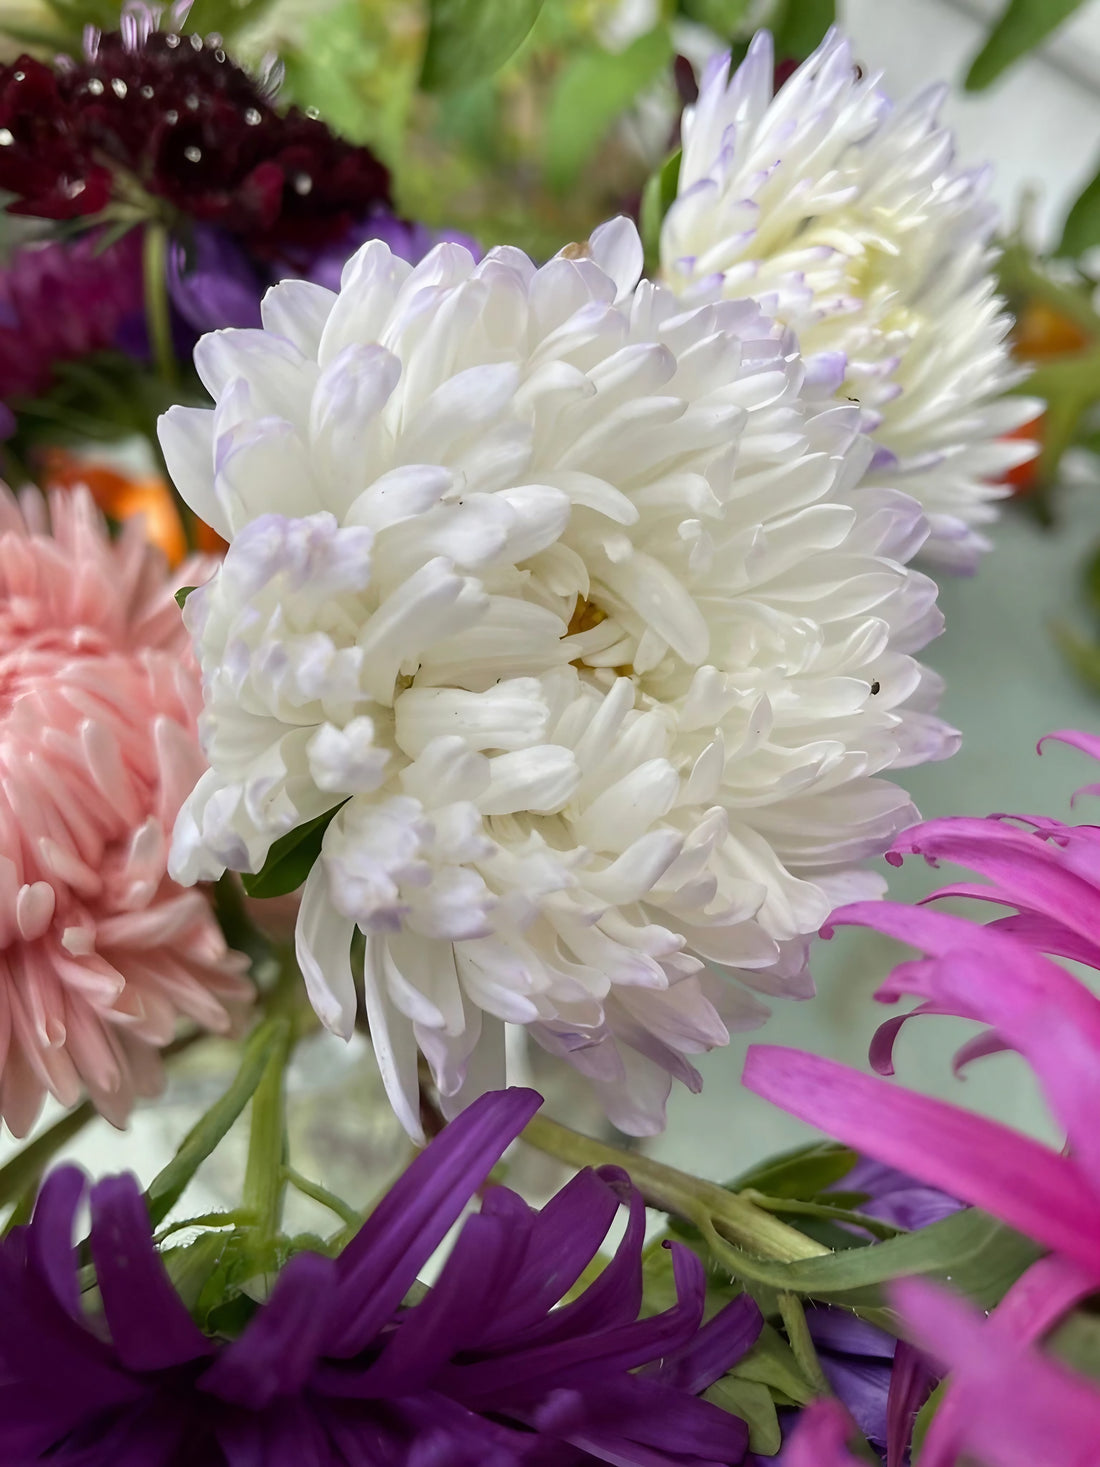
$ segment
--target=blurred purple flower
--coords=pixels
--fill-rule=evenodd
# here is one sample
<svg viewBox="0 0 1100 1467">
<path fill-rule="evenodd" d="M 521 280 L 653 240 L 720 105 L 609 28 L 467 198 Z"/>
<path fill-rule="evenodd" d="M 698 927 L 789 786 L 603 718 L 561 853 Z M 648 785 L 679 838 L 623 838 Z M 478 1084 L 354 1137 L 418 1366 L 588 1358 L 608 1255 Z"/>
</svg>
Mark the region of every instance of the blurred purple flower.
<svg viewBox="0 0 1100 1467">
<path fill-rule="evenodd" d="M 145 344 L 140 232 L 132 231 L 103 249 L 98 234 L 87 234 L 71 242 L 31 243 L 16 249 L 7 268 L 0 271 L 0 402 L 38 395 L 50 386 L 58 362 L 78 359 L 90 353 L 120 345 L 124 337 L 137 337 L 139 345 Z M 14 428 L 14 417 L 6 408 L 2 432 Z"/>
<path fill-rule="evenodd" d="M 237 1339 L 209 1339 L 194 1323 L 155 1250 L 143 1197 L 132 1177 L 113 1178 L 92 1189 L 89 1248 L 102 1305 L 93 1314 L 81 1298 L 72 1226 L 86 1187 L 80 1171 L 61 1167 L 44 1183 L 32 1221 L 0 1243 L 0 1461 L 18 1467 L 49 1460 L 53 1467 L 200 1467 L 352 1467 L 578 1467 L 595 1460 L 636 1467 L 726 1467 L 743 1461 L 748 1434 L 743 1422 L 697 1397 L 753 1345 L 762 1321 L 754 1303 L 740 1297 L 702 1327 L 705 1281 L 702 1263 L 685 1247 L 672 1244 L 677 1303 L 656 1317 L 640 1319 L 645 1211 L 641 1197 L 618 1168 L 581 1172 L 538 1213 L 503 1186 L 487 1190 L 479 1212 L 468 1216 L 434 1286 L 412 1307 L 403 1303 L 421 1270 L 541 1102 L 533 1091 L 514 1089 L 482 1096 L 421 1153 L 338 1258 L 298 1253 Z M 579 1296 L 556 1308 L 593 1259 L 621 1205 L 628 1209 L 627 1227 L 614 1256 Z"/>
<path fill-rule="evenodd" d="M 482 252 L 472 238 L 459 232 L 436 231 L 416 222 L 404 220 L 378 209 L 344 235 L 316 252 L 295 251 L 274 264 L 252 258 L 234 237 L 212 226 L 196 226 L 188 245 L 175 243 L 168 264 L 168 290 L 175 310 L 191 330 L 198 334 L 227 327 L 260 327 L 260 302 L 268 287 L 286 277 L 303 278 L 337 292 L 345 262 L 369 239 L 382 239 L 396 255 L 415 264 L 440 241 L 453 241 L 464 245 L 479 259 Z"/>
</svg>

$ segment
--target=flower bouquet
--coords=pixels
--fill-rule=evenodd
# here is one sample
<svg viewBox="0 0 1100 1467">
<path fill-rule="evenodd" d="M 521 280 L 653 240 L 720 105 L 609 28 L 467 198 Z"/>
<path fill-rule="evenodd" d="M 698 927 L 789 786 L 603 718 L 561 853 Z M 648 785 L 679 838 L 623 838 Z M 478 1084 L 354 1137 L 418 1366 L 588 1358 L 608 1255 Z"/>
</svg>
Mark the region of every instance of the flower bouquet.
<svg viewBox="0 0 1100 1467">
<path fill-rule="evenodd" d="M 430 154 L 410 121 L 408 158 L 331 127 L 306 95 L 319 65 L 303 50 L 250 67 L 246 6 L 126 3 L 119 17 L 52 0 L 54 27 L 0 69 L 0 186 L 21 229 L 0 284 L 0 379 L 8 488 L 0 499 L 0 1119 L 19 1145 L 0 1169 L 0 1463 L 14 1467 L 508 1467 L 605 1462 L 623 1467 L 1089 1465 L 1100 1462 L 1096 1302 L 1100 1295 L 1100 1001 L 1055 958 L 1098 969 L 1096 829 L 1040 816 L 918 820 L 893 772 L 953 754 L 959 735 L 936 715 L 941 683 L 918 656 L 941 629 L 936 577 L 973 569 L 1040 410 L 1010 349 L 986 171 L 956 161 L 938 90 L 899 104 L 816 7 L 778 6 L 774 26 L 718 46 L 722 4 L 687 6 L 700 65 L 675 52 L 678 18 L 613 44 L 567 30 L 560 7 L 437 0 L 419 34 L 421 81 L 405 112 L 445 119 L 457 69 L 495 104 L 496 75 L 529 101 L 551 54 L 566 98 L 630 72 L 601 126 L 617 166 L 567 199 L 531 189 L 526 230 L 493 232 L 464 205 L 463 173 L 439 163 L 434 208 L 413 212 Z M 839 924 L 869 927 L 916 948 L 876 995 L 982 1025 L 956 1062 L 1013 1049 L 1034 1072 L 1067 1143 L 1061 1151 L 890 1081 L 897 1017 L 878 1031 L 868 1075 L 787 1047 L 751 1046 L 743 1085 L 826 1136 L 720 1185 L 647 1156 L 674 1084 L 699 1091 L 693 1058 L 766 1021 L 769 1000 L 810 999 L 813 940 Z M 295 1143 L 293 1065 L 326 1034 L 372 1065 L 412 1157 L 367 1206 L 345 1194 Z M 156 1105 L 168 1071 L 218 1046 L 226 1080 L 157 1169 L 92 1179 L 76 1164 L 84 1125 Z M 994 921 L 885 900 L 879 858 L 945 861 L 975 873 L 935 894 L 1004 908 Z M 188 1188 L 236 1143 L 241 1159 L 226 1206 L 196 1212 Z M 608 189 L 619 206 L 545 248 L 536 241 Z M 550 183 L 587 175 L 554 132 Z M 554 1160 L 548 1186 L 524 1176 L 530 1152 Z M 1066 730 L 1052 736 L 1100 758 L 1100 739 Z"/>
</svg>

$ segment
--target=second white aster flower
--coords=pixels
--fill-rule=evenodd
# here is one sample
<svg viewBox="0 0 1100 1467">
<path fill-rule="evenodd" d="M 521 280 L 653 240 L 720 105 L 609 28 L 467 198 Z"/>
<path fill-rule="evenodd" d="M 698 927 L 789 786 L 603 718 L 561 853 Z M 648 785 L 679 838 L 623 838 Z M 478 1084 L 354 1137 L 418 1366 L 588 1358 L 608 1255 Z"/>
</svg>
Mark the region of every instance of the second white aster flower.
<svg viewBox="0 0 1100 1467">
<path fill-rule="evenodd" d="M 950 753 L 954 735 L 933 716 L 938 686 L 911 656 L 939 629 L 933 585 L 904 566 L 926 532 L 918 506 L 895 492 L 854 491 L 871 456 L 855 407 L 808 396 L 794 340 L 748 300 L 689 305 L 640 278 L 641 248 L 632 227 L 619 220 L 540 269 L 515 249 L 495 249 L 478 265 L 462 247 L 444 244 L 414 268 L 371 243 L 348 263 L 339 295 L 296 281 L 277 286 L 264 301 L 264 330 L 222 332 L 201 341 L 195 360 L 217 406 L 173 409 L 161 423 L 171 473 L 194 510 L 232 542 L 220 571 L 185 606 L 206 681 L 202 736 L 210 766 L 176 825 L 173 871 L 187 882 L 262 868 L 275 842 L 311 821 L 329 819 L 303 894 L 296 947 L 312 1000 L 326 1025 L 347 1035 L 362 1002 L 391 1099 L 411 1133 L 418 1133 L 417 1054 L 426 1056 L 447 1110 L 504 1081 L 504 1024 L 520 1024 L 591 1080 L 618 1126 L 641 1134 L 659 1128 L 672 1077 L 699 1084 L 688 1059 L 764 1016 L 756 992 L 806 995 L 805 948 L 839 894 L 876 885 L 858 870 L 914 812 L 881 771 Z M 354 932 L 366 939 L 362 974 L 352 964 Z"/>
<path fill-rule="evenodd" d="M 849 42 L 835 30 L 774 95 L 772 38 L 758 32 L 741 67 L 731 72 L 729 55 L 714 57 L 703 74 L 697 103 L 685 111 L 678 194 L 663 223 L 660 246 L 662 279 L 689 297 L 716 290 L 728 297 L 753 296 L 796 331 L 813 380 L 859 403 L 878 448 L 869 482 L 894 485 L 921 501 L 932 530 L 925 552 L 930 562 L 970 571 L 988 544 L 979 527 L 993 520 L 1005 472 L 1034 452 L 1034 447 L 1002 436 L 1035 418 L 1041 405 L 1029 398 L 1003 395 L 1024 376 L 1007 351 L 1010 321 L 996 296 L 992 242 L 998 215 L 988 196 L 988 170 L 960 168 L 954 159 L 954 137 L 938 118 L 944 91 L 934 87 L 896 107 L 874 77 L 855 66 Z"/>
</svg>

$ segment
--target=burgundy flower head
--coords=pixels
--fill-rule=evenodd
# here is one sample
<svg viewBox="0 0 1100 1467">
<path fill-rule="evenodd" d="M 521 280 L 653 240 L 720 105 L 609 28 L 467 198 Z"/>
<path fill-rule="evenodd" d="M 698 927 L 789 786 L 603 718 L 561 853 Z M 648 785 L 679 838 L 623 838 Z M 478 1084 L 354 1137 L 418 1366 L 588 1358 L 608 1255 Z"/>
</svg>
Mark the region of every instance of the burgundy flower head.
<svg viewBox="0 0 1100 1467">
<path fill-rule="evenodd" d="M 219 226 L 243 238 L 256 254 L 273 255 L 290 248 L 316 248 L 337 238 L 371 208 L 389 202 L 389 173 L 368 149 L 340 140 L 319 120 L 295 108 L 281 113 L 273 105 L 270 88 L 230 60 L 217 37 L 157 29 L 154 12 L 143 6 L 129 6 L 116 33 L 89 32 L 81 59 L 62 58 L 54 69 L 25 55 L 0 70 L 0 187 L 16 196 L 10 211 L 60 220 L 99 213 L 115 197 L 133 200 L 136 190 L 163 200 L 188 219 Z"/>
<path fill-rule="evenodd" d="M 756 1341 L 762 1318 L 750 1299 L 739 1297 L 703 1326 L 705 1279 L 702 1262 L 684 1246 L 673 1245 L 677 1303 L 661 1314 L 641 1319 L 644 1204 L 623 1171 L 582 1171 L 538 1213 L 503 1186 L 487 1190 L 480 1211 L 468 1217 L 435 1285 L 412 1307 L 402 1303 L 419 1272 L 540 1102 L 534 1091 L 514 1089 L 485 1095 L 452 1123 L 414 1162 L 337 1259 L 302 1252 L 283 1270 L 268 1300 L 234 1340 L 210 1338 L 192 1321 L 153 1245 L 144 1201 L 133 1178 L 112 1178 L 92 1189 L 90 1250 L 102 1305 L 93 1315 L 80 1296 L 72 1225 L 86 1186 L 78 1170 L 61 1167 L 44 1184 L 32 1222 L 0 1243 L 0 1460 L 9 1467 L 49 1461 L 55 1467 L 306 1467 L 580 1467 L 600 1460 L 626 1467 L 729 1467 L 744 1460 L 748 1433 L 744 1422 L 697 1397 Z M 592 1260 L 621 1204 L 629 1210 L 626 1231 L 607 1267 L 574 1300 L 556 1307 Z"/>
</svg>

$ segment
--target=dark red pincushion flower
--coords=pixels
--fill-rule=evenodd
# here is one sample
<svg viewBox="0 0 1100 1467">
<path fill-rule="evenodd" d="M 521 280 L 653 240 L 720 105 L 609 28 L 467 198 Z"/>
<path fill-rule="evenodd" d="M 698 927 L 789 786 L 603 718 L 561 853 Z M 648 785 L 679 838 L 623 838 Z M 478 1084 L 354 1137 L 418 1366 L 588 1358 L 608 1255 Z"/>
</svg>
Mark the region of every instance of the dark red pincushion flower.
<svg viewBox="0 0 1100 1467">
<path fill-rule="evenodd" d="M 132 197 L 136 189 L 163 200 L 190 219 L 217 225 L 243 238 L 255 253 L 270 256 L 288 248 L 320 246 L 340 236 L 369 209 L 389 202 L 389 173 L 370 151 L 335 137 L 323 123 L 297 109 L 277 111 L 266 87 L 229 59 L 216 37 L 185 35 L 137 24 L 131 9 L 120 32 L 92 35 L 83 57 L 52 69 L 26 55 L 0 70 L 0 188 L 16 195 L 11 211 L 59 220 L 95 214 L 114 197 Z"/>
</svg>

